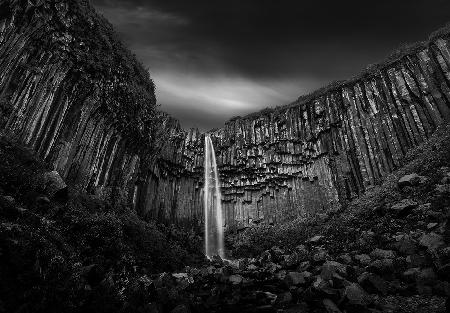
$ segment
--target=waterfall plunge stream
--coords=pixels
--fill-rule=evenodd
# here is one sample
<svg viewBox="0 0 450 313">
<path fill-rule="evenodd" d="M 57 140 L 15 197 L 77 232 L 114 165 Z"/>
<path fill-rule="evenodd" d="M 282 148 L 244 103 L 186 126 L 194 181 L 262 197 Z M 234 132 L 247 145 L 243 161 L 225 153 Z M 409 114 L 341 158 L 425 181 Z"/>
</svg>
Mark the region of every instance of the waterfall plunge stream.
<svg viewBox="0 0 450 313">
<path fill-rule="evenodd" d="M 204 182 L 204 206 L 205 228 L 205 253 L 208 258 L 210 258 L 215 255 L 219 255 L 222 259 L 224 257 L 223 221 L 220 186 L 218 171 L 214 149 L 211 139 L 209 135 L 205 135 L 205 143 Z"/>
</svg>

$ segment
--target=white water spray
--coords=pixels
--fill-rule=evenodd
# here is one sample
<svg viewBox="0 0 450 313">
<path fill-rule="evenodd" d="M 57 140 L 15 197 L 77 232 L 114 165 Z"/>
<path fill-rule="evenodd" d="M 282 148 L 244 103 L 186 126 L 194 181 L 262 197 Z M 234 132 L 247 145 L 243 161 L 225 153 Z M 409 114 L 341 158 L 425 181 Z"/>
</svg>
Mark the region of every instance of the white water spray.
<svg viewBox="0 0 450 313">
<path fill-rule="evenodd" d="M 214 255 L 218 255 L 224 259 L 223 219 L 221 200 L 221 195 L 218 171 L 214 149 L 211 139 L 209 135 L 205 135 L 205 157 L 204 168 L 205 172 L 204 183 L 204 205 L 205 227 L 205 253 L 208 258 L 210 258 Z"/>
</svg>

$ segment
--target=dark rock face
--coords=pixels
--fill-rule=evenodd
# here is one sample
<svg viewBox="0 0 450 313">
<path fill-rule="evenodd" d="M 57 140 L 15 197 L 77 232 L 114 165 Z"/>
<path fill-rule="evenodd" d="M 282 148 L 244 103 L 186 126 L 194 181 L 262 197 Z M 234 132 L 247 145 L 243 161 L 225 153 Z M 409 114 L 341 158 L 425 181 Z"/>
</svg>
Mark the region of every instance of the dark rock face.
<svg viewBox="0 0 450 313">
<path fill-rule="evenodd" d="M 361 78 L 299 100 L 287 106 L 260 112 L 246 117 L 233 119 L 226 123 L 224 128 L 212 132 L 213 139 L 220 168 L 223 192 L 223 202 L 228 222 L 238 221 L 243 223 L 281 221 L 337 209 L 356 195 L 376 184 L 389 173 L 400 166 L 405 153 L 428 138 L 439 124 L 449 119 L 450 83 L 448 69 L 450 58 L 448 37 L 438 37 L 411 54 L 402 56 Z M 202 137 L 197 131 L 190 131 L 182 145 L 172 154 L 174 158 L 183 158 L 182 168 L 188 169 L 190 180 L 199 181 L 195 188 L 201 189 Z M 189 189 L 193 187 L 188 178 L 178 178 L 180 189 Z M 194 200 L 190 210 L 202 208 Z"/>
<path fill-rule="evenodd" d="M 47 1 L 5 1 L 0 4 L 0 81 L 1 127 L 4 133 L 26 144 L 53 165 L 65 181 L 76 184 L 82 189 L 119 201 L 133 203 L 141 216 L 191 225 L 201 224 L 202 217 L 203 155 L 204 136 L 197 130 L 183 131 L 175 120 L 155 111 L 154 86 L 143 69 L 114 37 L 111 27 L 93 12 L 90 6 L 81 1 Z M 450 64 L 449 35 L 444 32 L 419 48 L 395 58 L 357 79 L 332 86 L 285 106 L 229 120 L 223 128 L 211 132 L 220 169 L 227 224 L 273 223 L 334 210 L 377 183 L 390 172 L 399 167 L 406 152 L 429 137 L 440 123 L 450 118 Z"/>
<path fill-rule="evenodd" d="M 109 23 L 96 14 L 87 1 L 48 1 L 2 1 L 0 5 L 0 104 L 1 115 L 0 128 L 4 134 L 29 146 L 41 157 L 53 165 L 66 182 L 77 185 L 81 189 L 120 201 L 132 202 L 136 197 L 147 193 L 142 191 L 161 144 L 171 135 L 168 129 L 173 129 L 173 120 L 155 110 L 154 86 L 148 74 L 116 38 Z"/>
</svg>

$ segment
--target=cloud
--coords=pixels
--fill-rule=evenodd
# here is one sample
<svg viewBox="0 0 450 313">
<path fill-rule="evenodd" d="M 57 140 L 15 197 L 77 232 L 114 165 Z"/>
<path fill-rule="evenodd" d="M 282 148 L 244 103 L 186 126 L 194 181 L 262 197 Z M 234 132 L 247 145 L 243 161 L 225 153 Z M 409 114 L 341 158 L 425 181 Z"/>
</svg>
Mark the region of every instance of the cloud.
<svg viewBox="0 0 450 313">
<path fill-rule="evenodd" d="M 131 9 L 123 7 L 107 7 L 102 7 L 102 14 L 113 19 L 114 23 L 118 23 L 120 25 L 132 24 L 133 25 L 146 25 L 146 23 L 162 24 L 183 25 L 181 26 L 188 24 L 188 20 L 186 18 L 174 15 L 170 13 L 159 11 L 155 9 L 151 9 L 141 6 L 136 7 Z"/>
<path fill-rule="evenodd" d="M 298 94 L 308 92 L 320 86 L 320 82 L 306 80 L 300 81 L 272 81 L 256 82 L 243 77 L 217 76 L 195 76 L 195 75 L 167 72 L 154 75 L 157 86 L 156 92 L 163 109 L 182 121 L 182 125 L 186 127 L 198 127 L 205 130 L 221 126 L 225 121 L 234 116 L 243 115 L 269 107 L 291 102 Z"/>
<path fill-rule="evenodd" d="M 163 109 L 174 115 L 187 127 L 195 125 L 203 129 L 221 126 L 228 117 L 246 114 L 266 107 L 284 104 L 331 81 L 348 78 L 358 73 L 369 64 L 380 61 L 401 44 L 425 39 L 429 33 L 450 20 L 450 0 L 381 0 L 368 4 L 353 0 L 346 1 L 324 0 L 307 1 L 289 0 L 195 0 L 92 0 L 97 9 L 111 21 L 121 37 L 130 48 L 149 69 L 157 90 L 157 98 Z"/>
</svg>

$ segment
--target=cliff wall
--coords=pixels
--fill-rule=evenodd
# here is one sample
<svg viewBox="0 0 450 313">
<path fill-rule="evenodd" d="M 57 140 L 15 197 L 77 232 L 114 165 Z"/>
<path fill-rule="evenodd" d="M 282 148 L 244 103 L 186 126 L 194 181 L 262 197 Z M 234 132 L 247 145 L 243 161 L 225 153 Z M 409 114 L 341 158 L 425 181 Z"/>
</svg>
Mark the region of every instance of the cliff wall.
<svg viewBox="0 0 450 313">
<path fill-rule="evenodd" d="M 96 14 L 87 1 L 64 1 L 48 0 L 20 1 L 1 1 L 0 6 L 0 128 L 3 134 L 26 144 L 56 169 L 64 178 L 82 189 L 108 197 L 113 201 L 125 201 L 130 203 L 140 191 L 139 184 L 148 175 L 148 171 L 168 133 L 164 126 L 171 123 L 171 119 L 157 112 L 153 84 L 148 73 L 122 45 L 116 38 L 112 28 L 106 20 Z"/>
<path fill-rule="evenodd" d="M 144 69 L 116 38 L 111 26 L 92 9 L 87 1 L 34 0 L 9 0 L 0 3 L 0 128 L 3 134 L 23 142 L 58 170 L 65 179 L 82 189 L 116 201 L 122 201 L 133 205 L 143 217 L 200 227 L 202 221 L 203 155 L 204 135 L 197 130 L 183 130 L 175 119 L 157 111 L 153 83 Z M 351 80 L 334 84 L 285 106 L 229 120 L 224 127 L 210 132 L 215 146 L 223 191 L 223 203 L 227 224 L 260 222 L 271 223 L 337 209 L 375 184 L 400 165 L 406 152 L 428 138 L 438 125 L 450 119 L 450 39 L 447 31 L 441 31 L 426 42 L 401 52 Z"/>
<path fill-rule="evenodd" d="M 429 41 L 399 52 L 381 64 L 375 65 L 359 76 L 348 81 L 333 84 L 308 96 L 302 97 L 287 106 L 264 110 L 260 112 L 228 121 L 222 129 L 211 131 L 219 164 L 223 195 L 223 204 L 228 223 L 276 222 L 337 209 L 359 194 L 378 183 L 388 174 L 402 165 L 402 158 L 408 150 L 426 140 L 441 123 L 450 120 L 450 56 L 448 31 L 441 31 L 433 35 Z M 203 136 L 195 130 L 184 133 L 184 138 L 163 153 L 155 191 L 159 189 L 155 194 L 170 190 L 164 198 L 155 199 L 145 208 L 150 215 L 168 216 L 177 219 L 201 215 L 201 198 L 203 154 Z"/>
</svg>

